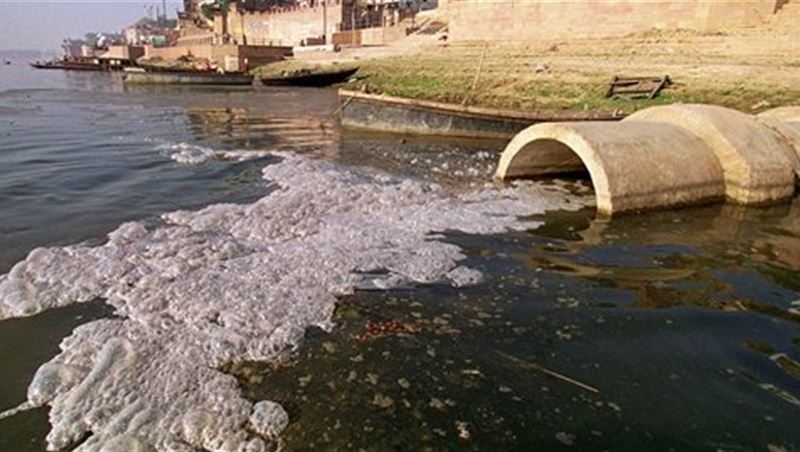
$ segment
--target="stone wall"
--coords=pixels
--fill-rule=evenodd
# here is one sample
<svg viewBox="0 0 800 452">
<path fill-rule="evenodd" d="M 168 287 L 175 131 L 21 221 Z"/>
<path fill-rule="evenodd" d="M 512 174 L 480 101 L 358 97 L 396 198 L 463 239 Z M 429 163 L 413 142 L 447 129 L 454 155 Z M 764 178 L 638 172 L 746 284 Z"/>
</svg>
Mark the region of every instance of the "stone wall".
<svg viewBox="0 0 800 452">
<path fill-rule="evenodd" d="M 121 46 L 109 46 L 108 50 L 98 57 L 105 59 L 130 60 L 135 60 L 145 55 L 145 50 L 143 46 L 123 45 Z"/>
<path fill-rule="evenodd" d="M 394 27 L 379 27 L 360 29 L 353 31 L 344 31 L 333 34 L 331 43 L 336 45 L 345 46 L 381 46 L 397 40 L 401 39 L 407 35 L 406 28 L 402 26 L 396 26 Z"/>
<path fill-rule="evenodd" d="M 448 0 L 439 5 L 449 19 L 451 40 L 500 40 L 555 39 L 577 37 L 617 36 L 656 28 L 661 29 L 683 28 L 704 31 L 711 31 L 738 26 L 750 26 L 762 23 L 775 12 L 780 0 L 701 0 L 687 1 L 643 0 L 576 0 L 564 1 L 542 0 Z"/>
<path fill-rule="evenodd" d="M 309 38 L 319 38 L 325 35 L 329 43 L 333 34 L 339 31 L 342 18 L 342 6 L 340 0 L 329 0 L 326 8 L 320 5 L 312 6 L 299 6 L 259 12 L 239 12 L 232 8 L 227 17 L 227 31 L 238 44 L 297 46 Z M 327 29 L 323 30 L 323 23 L 327 24 Z M 327 18 L 327 22 L 323 18 L 323 13 Z"/>
</svg>

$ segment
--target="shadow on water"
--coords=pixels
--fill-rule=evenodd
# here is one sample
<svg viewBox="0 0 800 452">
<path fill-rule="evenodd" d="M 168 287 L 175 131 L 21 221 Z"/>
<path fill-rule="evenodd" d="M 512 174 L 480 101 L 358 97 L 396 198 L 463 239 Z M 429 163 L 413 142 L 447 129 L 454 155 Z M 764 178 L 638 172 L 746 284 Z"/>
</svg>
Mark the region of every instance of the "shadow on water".
<svg viewBox="0 0 800 452">
<path fill-rule="evenodd" d="M 309 331 L 302 349 L 276 364 L 249 363 L 230 367 L 250 397 L 273 399 L 286 405 L 293 420 L 283 438 L 290 449 L 440 450 L 479 449 L 706 450 L 796 450 L 800 445 L 796 422 L 800 409 L 800 275 L 800 202 L 757 210 L 720 206 L 620 217 L 610 221 L 595 220 L 593 211 L 548 214 L 546 224 L 533 232 L 488 237 L 448 236 L 468 252 L 468 264 L 485 272 L 486 282 L 475 288 L 424 287 L 406 292 L 362 292 L 342 300 L 337 311 L 334 332 Z"/>
</svg>

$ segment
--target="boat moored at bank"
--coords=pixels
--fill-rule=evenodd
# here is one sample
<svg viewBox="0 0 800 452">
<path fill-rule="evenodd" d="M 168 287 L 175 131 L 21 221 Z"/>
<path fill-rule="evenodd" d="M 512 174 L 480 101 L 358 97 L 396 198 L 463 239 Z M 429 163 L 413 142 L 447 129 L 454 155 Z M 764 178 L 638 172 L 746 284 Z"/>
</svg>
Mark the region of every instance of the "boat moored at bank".
<svg viewBox="0 0 800 452">
<path fill-rule="evenodd" d="M 157 72 L 147 71 L 126 71 L 123 77 L 123 82 L 127 84 L 156 85 L 211 85 L 234 86 L 247 86 L 252 84 L 254 77 L 251 75 L 240 73 L 197 72 L 187 71 L 161 71 Z"/>
</svg>

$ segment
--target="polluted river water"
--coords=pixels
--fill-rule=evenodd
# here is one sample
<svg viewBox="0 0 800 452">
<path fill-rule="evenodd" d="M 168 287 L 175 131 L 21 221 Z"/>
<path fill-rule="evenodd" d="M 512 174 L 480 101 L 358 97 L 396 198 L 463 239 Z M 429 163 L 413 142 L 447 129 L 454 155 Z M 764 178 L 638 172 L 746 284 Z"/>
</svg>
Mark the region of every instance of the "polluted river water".
<svg viewBox="0 0 800 452">
<path fill-rule="evenodd" d="M 420 139 L 342 132 L 334 124 L 335 96 L 325 90 L 125 90 L 104 74 L 48 75 L 38 82 L 51 88 L 0 87 L 0 134 L 3 138 L 2 271 L 0 282 L 0 412 L 28 402 L 36 407 L 0 419 L 0 450 L 40 450 L 49 448 L 190 450 L 336 449 L 519 449 L 794 450 L 800 446 L 795 420 L 800 406 L 800 279 L 800 204 L 754 209 L 718 206 L 596 220 L 590 190 L 582 181 L 528 183 L 501 189 L 490 182 L 501 143 Z"/>
</svg>

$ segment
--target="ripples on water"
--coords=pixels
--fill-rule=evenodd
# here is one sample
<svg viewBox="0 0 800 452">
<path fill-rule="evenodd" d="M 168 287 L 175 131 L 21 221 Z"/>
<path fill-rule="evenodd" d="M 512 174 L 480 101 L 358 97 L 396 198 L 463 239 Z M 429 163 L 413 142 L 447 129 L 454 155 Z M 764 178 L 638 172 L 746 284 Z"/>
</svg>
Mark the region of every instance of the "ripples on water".
<svg viewBox="0 0 800 452">
<path fill-rule="evenodd" d="M 0 71 L 0 89 L 18 78 L 23 86 L 33 86 L 38 78 L 43 86 L 61 86 L 47 89 L 16 88 L 0 91 L 0 210 L 4 215 L 0 227 L 0 271 L 6 271 L 34 246 L 71 243 L 101 236 L 123 222 L 182 208 L 195 208 L 218 202 L 247 202 L 264 193 L 259 172 L 264 162 L 245 161 L 265 150 L 311 151 L 330 146 L 336 135 L 320 112 L 335 109 L 330 92 L 298 101 L 301 95 L 287 91 L 265 93 L 237 90 L 228 93 L 206 88 L 192 91 L 124 90 L 116 75 L 51 71 L 32 72 L 17 65 Z"/>
<path fill-rule="evenodd" d="M 547 214 L 545 225 L 534 231 L 485 237 L 451 234 L 447 239 L 467 250 L 469 265 L 484 272 L 488 279 L 475 288 L 435 286 L 395 292 L 361 292 L 340 301 L 332 333 L 311 329 L 301 350 L 275 364 L 251 363 L 229 366 L 249 398 L 276 400 L 287 408 L 292 421 L 282 440 L 291 449 L 551 449 L 796 450 L 800 447 L 796 418 L 800 412 L 800 203 L 759 209 L 722 206 L 595 220 L 592 211 Z M 411 177 L 428 178 L 455 188 L 487 180 L 493 171 L 497 142 L 425 140 L 364 134 L 340 136 L 328 113 L 336 108 L 330 92 L 193 91 L 190 97 L 168 90 L 127 92 L 101 74 L 46 74 L 40 83 L 57 89 L 0 92 L 0 270 L 5 271 L 34 247 L 98 238 L 124 221 L 220 202 L 245 202 L 264 194 L 259 168 L 270 161 L 258 151 L 287 149 L 327 156 L 345 164 L 370 166 Z M 54 345 L 77 324 L 107 314 L 98 303 L 48 312 L 33 318 L 0 322 L 0 410 L 20 403 L 35 368 L 58 352 Z M 0 421 L 0 450 L 39 449 L 46 429 L 43 409 Z M 570 378 L 573 382 L 546 374 L 542 368 Z M 240 161 L 248 151 L 262 159 Z M 100 88 L 90 96 L 80 90 Z"/>
</svg>

